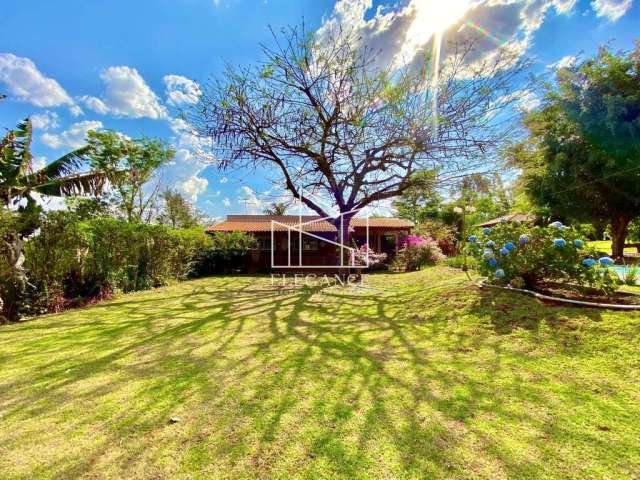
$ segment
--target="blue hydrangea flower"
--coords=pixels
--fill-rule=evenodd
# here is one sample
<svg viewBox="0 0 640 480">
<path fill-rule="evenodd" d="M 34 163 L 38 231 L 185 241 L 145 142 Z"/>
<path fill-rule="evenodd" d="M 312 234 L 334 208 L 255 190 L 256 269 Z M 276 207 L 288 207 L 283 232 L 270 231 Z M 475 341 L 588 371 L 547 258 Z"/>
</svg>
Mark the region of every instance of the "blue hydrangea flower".
<svg viewBox="0 0 640 480">
<path fill-rule="evenodd" d="M 524 245 L 528 243 L 529 239 L 529 238 L 526 234 L 522 234 L 521 236 L 520 234 L 519 241 L 520 245 Z"/>
<path fill-rule="evenodd" d="M 487 241 L 485 245 L 490 248 L 494 248 L 495 246 L 495 242 L 491 240 Z"/>
<path fill-rule="evenodd" d="M 487 259 L 487 260 L 494 257 L 495 256 L 493 251 L 490 249 L 485 249 L 483 253 L 483 258 Z"/>
<path fill-rule="evenodd" d="M 496 267 L 497 265 L 497 261 L 495 257 L 492 257 L 487 260 L 487 264 L 492 267 Z"/>
<path fill-rule="evenodd" d="M 599 263 L 604 266 L 610 266 L 615 264 L 614 260 L 609 257 L 603 257 L 599 259 Z"/>
<path fill-rule="evenodd" d="M 473 235 L 471 235 L 468 237 L 468 241 L 472 243 L 476 243 L 477 239 L 477 236 Z"/>
<path fill-rule="evenodd" d="M 566 241 L 562 238 L 558 238 L 553 240 L 554 245 L 558 248 L 562 248 L 566 246 Z"/>
<path fill-rule="evenodd" d="M 561 222 L 557 221 L 550 223 L 549 226 L 549 227 L 560 228 L 564 227 L 564 226 Z"/>
<path fill-rule="evenodd" d="M 512 251 L 515 247 L 514 243 L 510 242 L 507 242 L 504 247 L 505 247 L 507 250 Z"/>
<path fill-rule="evenodd" d="M 509 250 L 506 248 L 504 247 L 499 250 L 499 251 L 501 255 L 505 256 L 509 255 Z"/>
<path fill-rule="evenodd" d="M 504 270 L 500 269 L 497 269 L 495 273 L 495 277 L 500 279 L 505 277 L 505 273 Z"/>
<path fill-rule="evenodd" d="M 482 230 L 484 235 L 487 236 L 491 233 L 492 229 L 488 227 L 484 227 L 486 228 L 482 228 L 484 229 Z"/>
<path fill-rule="evenodd" d="M 598 262 L 594 259 L 591 258 L 587 258 L 582 261 L 582 265 L 586 266 L 587 267 L 591 267 L 595 266 Z"/>
<path fill-rule="evenodd" d="M 583 241 L 579 239 L 575 239 L 573 242 L 574 246 L 579 249 L 583 247 L 584 246 L 584 242 Z"/>
</svg>

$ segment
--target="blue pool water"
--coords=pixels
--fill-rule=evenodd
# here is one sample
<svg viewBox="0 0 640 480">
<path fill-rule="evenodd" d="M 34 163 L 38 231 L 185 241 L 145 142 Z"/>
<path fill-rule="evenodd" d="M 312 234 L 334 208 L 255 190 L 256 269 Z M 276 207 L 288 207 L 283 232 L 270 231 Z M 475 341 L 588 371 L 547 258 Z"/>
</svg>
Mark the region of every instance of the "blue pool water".
<svg viewBox="0 0 640 480">
<path fill-rule="evenodd" d="M 626 274 L 631 268 L 629 265 L 616 265 L 611 267 L 618 275 L 623 280 Z M 640 284 L 640 270 L 638 270 L 638 279 L 635 284 Z"/>
</svg>

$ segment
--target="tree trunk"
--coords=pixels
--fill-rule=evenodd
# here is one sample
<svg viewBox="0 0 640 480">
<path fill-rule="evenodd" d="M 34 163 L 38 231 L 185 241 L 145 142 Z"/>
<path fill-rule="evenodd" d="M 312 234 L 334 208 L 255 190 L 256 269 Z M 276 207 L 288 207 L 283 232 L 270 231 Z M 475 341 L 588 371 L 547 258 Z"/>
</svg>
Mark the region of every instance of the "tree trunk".
<svg viewBox="0 0 640 480">
<path fill-rule="evenodd" d="M 10 269 L 9 278 L 3 280 L 2 285 L 2 298 L 0 301 L 0 322 L 5 321 L 14 321 L 18 319 L 19 310 L 23 297 L 26 286 L 26 273 L 24 267 L 24 261 L 25 259 L 23 251 L 24 240 L 17 234 L 10 234 L 7 238 L 3 240 L 4 245 L 3 249 Z"/>
<path fill-rule="evenodd" d="M 627 217 L 618 216 L 613 218 L 611 223 L 612 241 L 612 257 L 615 259 L 622 259 L 624 255 L 624 246 L 628 230 L 628 226 L 631 219 Z"/>
<path fill-rule="evenodd" d="M 353 214 L 350 214 L 331 220 L 337 231 L 336 242 L 347 246 L 352 247 L 350 240 L 349 231 L 351 221 Z M 351 259 L 350 258 L 349 250 L 345 248 L 339 248 L 338 257 L 338 265 L 348 266 Z M 347 272 L 344 268 L 342 273 Z"/>
</svg>

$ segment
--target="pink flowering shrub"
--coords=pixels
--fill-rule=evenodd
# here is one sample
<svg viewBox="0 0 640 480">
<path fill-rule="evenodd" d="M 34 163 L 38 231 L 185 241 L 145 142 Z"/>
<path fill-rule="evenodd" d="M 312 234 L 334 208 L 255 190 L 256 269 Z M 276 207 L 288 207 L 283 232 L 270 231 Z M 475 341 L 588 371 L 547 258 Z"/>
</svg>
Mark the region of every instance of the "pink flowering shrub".
<svg viewBox="0 0 640 480">
<path fill-rule="evenodd" d="M 387 257 L 387 253 L 377 253 L 367 245 L 365 244 L 360 247 L 351 253 L 351 263 L 355 265 L 362 266 L 367 265 L 367 253 L 368 255 L 368 265 L 371 266 L 379 264 L 383 262 Z"/>
<path fill-rule="evenodd" d="M 446 258 L 438 245 L 437 241 L 428 236 L 408 235 L 401 240 L 398 244 L 398 252 L 394 260 L 394 267 L 400 270 L 411 271 L 418 270 L 424 266 L 428 265 L 432 265 Z"/>
</svg>

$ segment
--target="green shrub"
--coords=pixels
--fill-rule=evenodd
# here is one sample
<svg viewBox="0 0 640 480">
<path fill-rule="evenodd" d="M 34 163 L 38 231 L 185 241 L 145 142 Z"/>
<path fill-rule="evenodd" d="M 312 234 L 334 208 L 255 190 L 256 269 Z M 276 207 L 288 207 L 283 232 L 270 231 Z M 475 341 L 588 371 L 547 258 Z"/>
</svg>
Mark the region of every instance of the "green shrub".
<svg viewBox="0 0 640 480">
<path fill-rule="evenodd" d="M 557 222 L 547 227 L 531 226 L 515 223 L 502 223 L 491 229 L 486 229 L 468 238 L 467 251 L 476 259 L 478 271 L 492 282 L 535 289 L 545 282 L 573 283 L 581 287 L 591 287 L 610 294 L 616 289 L 617 276 L 594 260 L 598 256 L 596 251 L 585 246 L 578 232 Z M 595 265 L 585 265 L 585 259 L 590 259 Z"/>
<path fill-rule="evenodd" d="M 212 246 L 208 253 L 208 265 L 210 269 L 210 273 L 225 273 L 244 269 L 245 265 L 245 256 L 249 250 L 257 247 L 257 241 L 254 236 L 243 232 L 215 232 L 212 236 Z"/>
<path fill-rule="evenodd" d="M 637 285 L 640 278 L 640 267 L 637 265 L 630 265 L 623 275 L 622 280 L 624 284 L 629 286 L 633 286 Z"/>
<path fill-rule="evenodd" d="M 73 212 L 50 212 L 44 218 L 39 232 L 25 244 L 26 267 L 30 285 L 29 295 L 30 315 L 65 308 L 71 300 L 79 298 L 92 298 L 105 296 L 114 290 L 129 291 L 146 289 L 165 285 L 171 281 L 200 275 L 207 272 L 209 259 L 213 246 L 213 239 L 201 229 L 177 230 L 166 226 L 132 223 L 107 217 L 96 218 L 80 221 Z"/>
<path fill-rule="evenodd" d="M 454 268 L 461 269 L 465 266 L 465 259 L 463 255 L 455 255 L 457 256 L 447 257 L 446 262 L 447 266 Z M 467 268 L 471 270 L 477 269 L 476 261 L 474 257 L 468 256 L 466 260 Z"/>
</svg>

